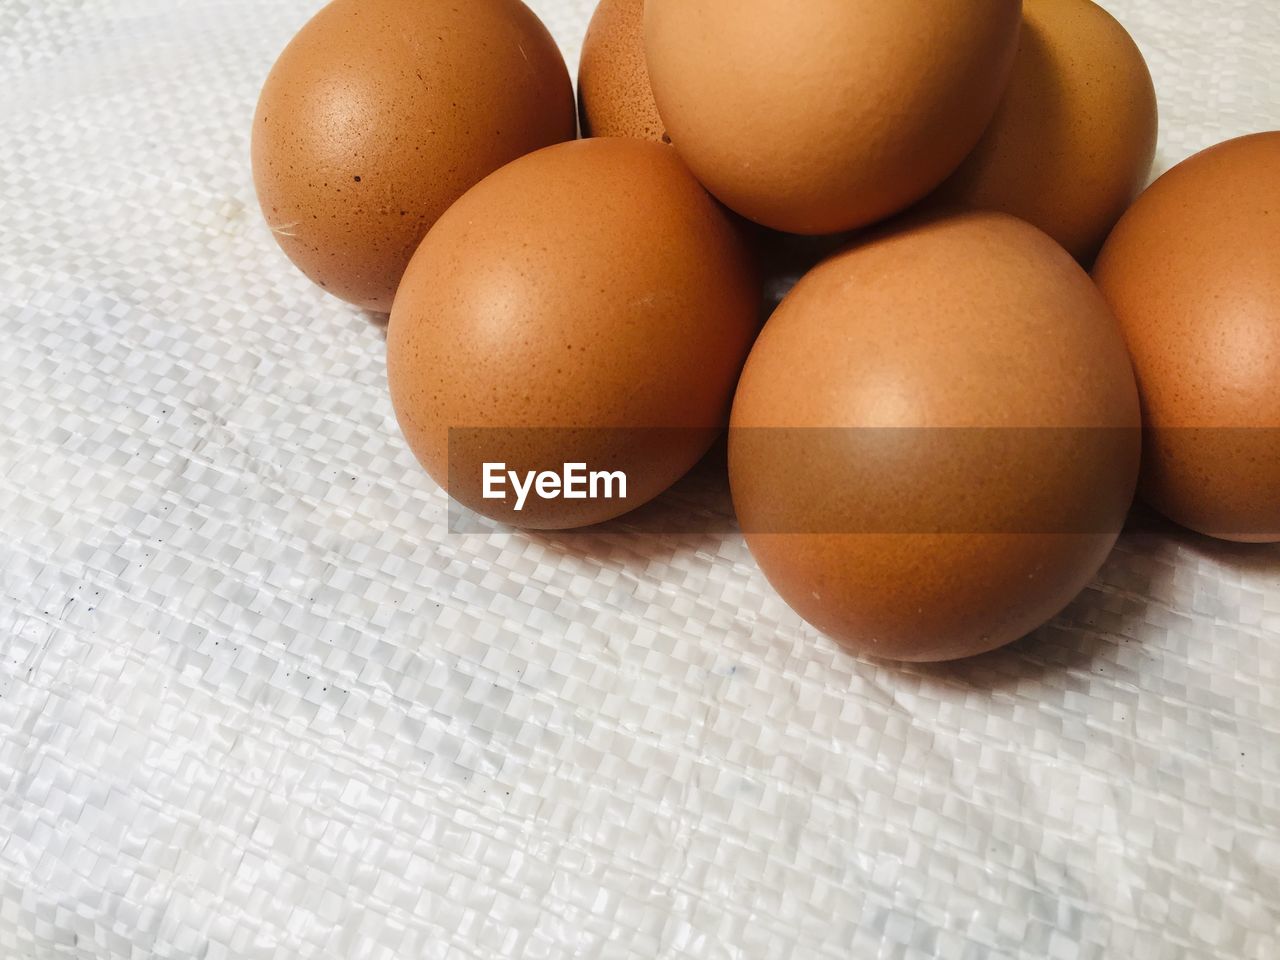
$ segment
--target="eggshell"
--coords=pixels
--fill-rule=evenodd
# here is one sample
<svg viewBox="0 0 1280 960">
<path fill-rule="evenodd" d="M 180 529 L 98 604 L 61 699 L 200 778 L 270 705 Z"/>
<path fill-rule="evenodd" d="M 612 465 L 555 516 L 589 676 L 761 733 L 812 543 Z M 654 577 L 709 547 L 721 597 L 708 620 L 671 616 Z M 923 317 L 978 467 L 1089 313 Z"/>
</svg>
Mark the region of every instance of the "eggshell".
<svg viewBox="0 0 1280 960">
<path fill-rule="evenodd" d="M 254 176 L 262 209 L 281 248 L 308 277 L 338 297 L 372 311 L 389 312 L 404 269 L 428 229 L 453 201 L 490 172 L 525 153 L 576 136 L 576 122 L 572 86 L 563 59 L 543 24 L 519 0 L 336 0 L 321 10 L 289 44 L 265 82 L 254 123 L 252 149 Z"/>
<path fill-rule="evenodd" d="M 971 151 L 994 114 L 1012 66 L 1020 24 L 1020 0 L 915 0 L 909 3 L 874 0 L 808 0 L 798 4 L 771 0 L 648 0 L 645 11 L 645 44 L 652 89 L 669 137 L 696 175 L 724 203 L 747 218 L 778 230 L 802 234 L 836 233 L 870 224 L 907 207 L 937 187 Z"/>
<path fill-rule="evenodd" d="M 579 72 L 579 97 L 581 124 L 584 136 L 609 137 L 631 137 L 661 142 L 665 140 L 665 131 L 654 101 L 644 54 L 643 35 L 644 0 L 601 0 L 594 13 L 584 40 Z"/>
<path fill-rule="evenodd" d="M 1158 128 L 1158 106 L 1151 76 L 1141 52 L 1123 26 L 1101 7 L 1089 0 L 1025 0 L 1020 47 L 1008 88 L 993 121 L 974 152 L 934 196 L 934 203 L 1007 212 L 1040 227 L 1083 263 L 1091 264 L 1110 230 L 1147 182 L 1155 154 Z"/>
<path fill-rule="evenodd" d="M 772 585 L 802 617 L 855 652 L 896 660 L 937 662 L 981 653 L 1018 639 L 1056 615 L 1094 576 L 1116 541 L 1131 503 L 1138 471 L 1140 436 L 1137 390 L 1117 324 L 1086 274 L 1055 242 L 1030 225 L 998 213 L 970 213 L 954 218 L 910 222 L 873 234 L 824 262 L 801 281 L 768 322 L 747 363 L 734 404 L 729 453 L 733 497 L 749 546 Z"/>
<path fill-rule="evenodd" d="M 506 166 L 465 195 L 433 228 L 408 269 L 389 324 L 388 373 L 394 409 L 410 446 L 430 474 L 466 507 L 501 521 L 532 528 L 570 528 L 608 520 L 660 494 L 697 462 L 725 427 L 736 381 L 758 327 L 759 286 L 748 249 L 723 210 L 692 177 L 671 147 L 633 139 L 590 139 L 548 148 Z M 528 470 L 558 470 L 568 462 L 627 473 L 627 500 L 540 501 L 517 513 L 513 503 L 483 499 L 483 465 L 496 461 Z"/>
<path fill-rule="evenodd" d="M 1180 164 L 1147 190 L 1116 227 L 1098 259 L 1094 277 L 1120 320 L 1135 366 L 1147 425 L 1142 490 L 1145 499 L 1171 519 L 1201 533 L 1235 541 L 1280 541 L 1280 132 L 1268 132 L 1220 144 Z"/>
</svg>

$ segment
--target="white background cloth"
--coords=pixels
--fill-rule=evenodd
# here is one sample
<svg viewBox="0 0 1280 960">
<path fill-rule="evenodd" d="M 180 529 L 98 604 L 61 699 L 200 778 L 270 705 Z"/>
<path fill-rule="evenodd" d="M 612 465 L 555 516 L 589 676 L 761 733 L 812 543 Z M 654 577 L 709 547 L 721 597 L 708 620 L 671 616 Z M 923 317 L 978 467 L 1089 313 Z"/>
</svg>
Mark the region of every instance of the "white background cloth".
<svg viewBox="0 0 1280 960">
<path fill-rule="evenodd" d="M 383 338 L 364 316 L 312 288 L 276 250 L 253 199 L 247 155 L 251 113 L 269 64 L 319 3 L 307 0 L 0 0 L 0 956 L 7 958 L 352 958 L 960 958 L 1265 960 L 1280 956 L 1280 550 L 1223 546 L 1170 530 L 1128 534 L 1094 586 L 1055 623 L 1012 649 L 953 668 L 893 668 L 852 659 L 803 625 L 770 591 L 736 535 L 661 535 L 614 530 L 584 537 L 448 534 L 446 499 L 414 463 L 395 427 L 384 385 Z M 1280 126 L 1280 5 L 1271 0 L 1109 0 L 1148 53 L 1164 108 L 1160 167 L 1227 136 Z M 534 1 L 575 67 L 589 0 Z"/>
</svg>

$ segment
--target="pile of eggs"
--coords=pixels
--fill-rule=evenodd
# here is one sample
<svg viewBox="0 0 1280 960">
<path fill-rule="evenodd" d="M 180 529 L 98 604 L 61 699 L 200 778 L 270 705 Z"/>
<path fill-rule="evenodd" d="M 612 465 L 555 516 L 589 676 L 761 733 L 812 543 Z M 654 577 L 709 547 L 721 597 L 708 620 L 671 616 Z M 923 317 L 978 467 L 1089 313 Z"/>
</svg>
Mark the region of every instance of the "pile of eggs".
<svg viewBox="0 0 1280 960">
<path fill-rule="evenodd" d="M 458 503 L 513 526 L 561 530 L 608 521 L 662 494 L 728 432 L 730 486 L 742 531 L 768 580 L 805 619 L 855 652 L 891 659 L 934 662 L 978 654 L 1018 639 L 1056 615 L 1098 573 L 1138 493 L 1172 520 L 1207 535 L 1245 542 L 1280 541 L 1280 131 L 1233 140 L 1188 159 L 1142 193 L 1154 163 L 1157 104 L 1147 64 L 1125 28 L 1091 0 L 804 0 L 602 0 L 585 39 L 577 100 L 563 60 L 545 26 L 518 0 L 333 0 L 290 43 L 266 81 L 254 123 L 253 168 L 262 208 L 281 247 L 300 269 L 329 292 L 370 311 L 389 312 L 388 377 L 395 414 L 416 457 Z M 489 471 L 497 463 L 515 479 L 583 465 L 627 480 L 620 496 L 495 497 Z M 803 276 L 768 319 L 763 290 L 797 265 Z"/>
</svg>

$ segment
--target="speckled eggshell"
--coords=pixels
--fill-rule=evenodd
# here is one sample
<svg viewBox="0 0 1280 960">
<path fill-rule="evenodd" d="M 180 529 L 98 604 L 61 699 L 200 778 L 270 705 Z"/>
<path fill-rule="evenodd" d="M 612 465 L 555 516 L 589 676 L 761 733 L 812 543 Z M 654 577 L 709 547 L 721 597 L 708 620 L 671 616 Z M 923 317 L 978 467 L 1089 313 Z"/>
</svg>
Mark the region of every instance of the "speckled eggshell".
<svg viewBox="0 0 1280 960">
<path fill-rule="evenodd" d="M 762 0 L 648 0 L 645 10 L 645 47 L 652 88 L 668 135 L 699 179 L 727 206 L 751 220 L 780 231 L 810 235 L 838 233 L 871 224 L 920 200 L 952 173 L 977 142 L 996 110 L 1017 50 L 1021 0 L 894 0 L 806 0 L 794 3 Z"/>
<path fill-rule="evenodd" d="M 1115 18 L 1091 0 L 1024 0 L 1024 26 L 1013 74 L 997 115 L 973 153 L 933 197 L 932 203 L 1009 212 L 1041 228 L 1083 263 L 1090 265 L 1112 227 L 1147 183 L 1157 144 L 1158 106 L 1150 72 L 1135 41 Z"/>
<path fill-rule="evenodd" d="M 321 10 L 288 45 L 265 82 L 254 121 L 252 155 L 255 184 L 266 219 L 282 249 L 307 276 L 334 295 L 368 310 L 388 313 L 404 270 L 425 233 L 454 200 L 489 173 L 520 155 L 576 136 L 576 121 L 571 81 L 555 42 L 538 18 L 517 0 L 336 0 Z"/>
<path fill-rule="evenodd" d="M 671 147 L 634 139 L 607 138 L 558 145 L 527 156 L 492 175 L 462 198 L 433 228 L 409 267 L 389 325 L 388 374 L 394 408 L 409 445 L 432 477 L 463 505 L 499 521 L 530 528 L 576 528 L 613 518 L 659 495 L 693 466 L 724 430 L 735 384 L 758 327 L 759 286 L 751 254 L 726 214 L 694 179 Z M 539 501 L 517 515 L 509 504 L 482 498 L 485 462 L 518 464 L 520 470 L 558 470 L 567 462 L 627 473 L 627 500 Z M 460 431 L 485 431 L 476 443 L 458 441 Z"/>
<path fill-rule="evenodd" d="M 1119 319 L 1136 367 L 1146 427 L 1142 496 L 1171 519 L 1198 532 L 1233 541 L 1280 542 L 1280 131 L 1232 140 L 1194 156 L 1167 173 L 1140 197 L 1111 234 L 1095 266 L 1095 278 Z"/>
<path fill-rule="evenodd" d="M 822 263 L 799 283 L 767 324 L 746 365 L 733 410 L 729 452 L 733 499 L 751 550 L 774 587 L 801 616 L 854 652 L 895 661 L 940 661 L 976 655 L 1019 639 L 1057 614 L 1093 577 L 1118 538 L 1134 493 L 1140 449 L 1138 393 L 1117 324 L 1086 274 L 1055 242 L 1028 224 L 1001 214 L 972 213 L 949 219 L 914 221 L 874 233 Z"/>
<path fill-rule="evenodd" d="M 644 0 L 601 0 L 590 22 L 584 42 L 580 64 L 578 85 L 581 125 L 584 136 L 607 137 L 629 137 L 664 142 L 665 131 L 652 94 L 643 46 L 643 22 Z"/>
</svg>

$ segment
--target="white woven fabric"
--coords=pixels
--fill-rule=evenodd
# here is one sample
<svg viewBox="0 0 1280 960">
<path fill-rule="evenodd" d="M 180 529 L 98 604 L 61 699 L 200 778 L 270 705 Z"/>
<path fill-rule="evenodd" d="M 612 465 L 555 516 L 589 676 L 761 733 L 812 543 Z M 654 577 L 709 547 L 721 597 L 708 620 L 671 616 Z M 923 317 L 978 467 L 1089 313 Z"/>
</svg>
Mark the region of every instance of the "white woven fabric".
<svg viewBox="0 0 1280 960">
<path fill-rule="evenodd" d="M 275 248 L 254 203 L 247 158 L 250 118 L 265 71 L 317 0 L 0 0 L 0 956 L 7 959 L 526 958 L 958 958 L 1267 960 L 1280 956 L 1280 550 L 1223 546 L 1172 531 L 1129 534 L 1095 585 L 1059 621 L 1014 648 L 955 668 L 896 669 L 852 659 L 803 625 L 769 590 L 738 537 L 717 532 L 662 537 L 635 520 L 591 537 L 447 533 L 446 499 L 413 462 L 395 427 L 384 386 L 383 338 L 363 316 L 313 289 Z M 1149 54 L 1164 108 L 1161 167 L 1230 135 L 1280 126 L 1280 5 L 1273 0 L 1109 0 Z M 534 1 L 574 65 L 590 0 Z"/>
</svg>

